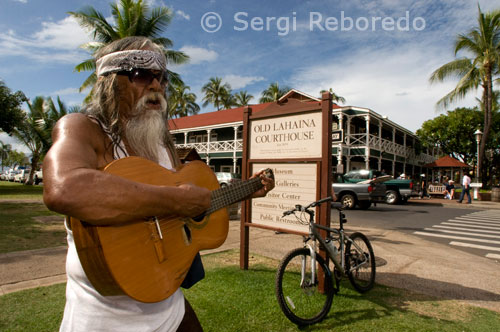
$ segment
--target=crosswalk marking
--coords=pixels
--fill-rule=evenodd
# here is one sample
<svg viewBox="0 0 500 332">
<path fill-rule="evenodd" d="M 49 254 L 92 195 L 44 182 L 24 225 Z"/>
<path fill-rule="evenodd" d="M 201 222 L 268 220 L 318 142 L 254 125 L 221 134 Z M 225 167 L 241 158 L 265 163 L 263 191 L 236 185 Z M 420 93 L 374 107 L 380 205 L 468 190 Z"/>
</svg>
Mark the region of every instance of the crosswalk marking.
<svg viewBox="0 0 500 332">
<path fill-rule="evenodd" d="M 499 254 L 495 254 L 489 253 L 486 255 L 487 258 L 498 259 L 500 260 L 500 256 Z"/>
<path fill-rule="evenodd" d="M 451 245 L 466 247 L 478 249 L 488 250 L 495 251 L 499 251 L 500 253 L 500 248 L 487 246 L 477 245 L 472 244 L 452 241 L 450 244 Z"/>
<path fill-rule="evenodd" d="M 471 229 L 467 228 L 459 227 L 447 226 L 435 225 L 434 228 L 455 229 L 453 230 L 465 230 L 467 231 Z M 492 234 L 500 234 L 500 231 L 495 231 L 478 229 L 474 229 L 474 232 L 482 232 Z"/>
<path fill-rule="evenodd" d="M 425 228 L 420 231 L 415 231 L 414 234 L 429 237 L 441 238 L 450 240 L 449 244 L 453 246 L 483 250 L 486 251 L 485 257 L 493 259 L 500 259 L 500 245 L 500 215 L 499 211 L 494 211 L 489 210 L 483 211 L 475 212 L 453 218 L 434 226 Z"/>
<path fill-rule="evenodd" d="M 482 218 L 472 218 L 456 217 L 455 220 L 466 221 L 480 222 L 485 223 L 492 224 L 496 224 L 500 225 L 500 221 L 495 221 Z"/>
<path fill-rule="evenodd" d="M 500 239 L 500 235 L 481 234 L 468 232 L 464 232 L 452 230 L 448 230 L 428 228 L 424 228 L 424 230 L 433 231 L 438 231 L 443 233 L 454 234 L 464 235 L 475 236 L 483 237 Z"/>
<path fill-rule="evenodd" d="M 479 239 L 468 237 L 463 237 L 450 235 L 431 233 L 429 233 L 417 231 L 414 234 L 437 237 L 447 238 L 461 240 L 467 240 L 477 242 L 495 244 L 499 244 L 500 246 L 500 241 L 491 240 L 483 239 Z"/>
<path fill-rule="evenodd" d="M 470 225 L 463 223 L 455 223 L 443 222 L 442 225 L 447 225 L 464 226 L 474 226 L 474 228 L 489 229 L 498 229 L 498 227 L 493 227 L 477 225 Z"/>
</svg>

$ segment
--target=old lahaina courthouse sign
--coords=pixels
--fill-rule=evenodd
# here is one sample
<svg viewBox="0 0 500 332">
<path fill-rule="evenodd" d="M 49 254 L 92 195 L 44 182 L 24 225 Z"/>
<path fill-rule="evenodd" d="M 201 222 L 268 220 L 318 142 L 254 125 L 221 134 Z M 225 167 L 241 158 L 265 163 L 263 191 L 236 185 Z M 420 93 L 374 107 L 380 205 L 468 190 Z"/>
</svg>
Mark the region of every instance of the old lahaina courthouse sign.
<svg viewBox="0 0 500 332">
<path fill-rule="evenodd" d="M 321 112 L 316 112 L 290 116 L 252 121 L 250 130 L 251 140 L 250 159 L 259 159 L 298 158 L 318 158 L 321 156 L 322 124 L 322 116 Z"/>
<path fill-rule="evenodd" d="M 303 102 L 293 98 L 289 98 L 272 104 L 265 109 L 253 115 L 250 106 L 245 110 L 244 117 L 243 140 L 243 179 L 247 178 L 262 168 L 271 168 L 274 172 L 276 187 L 264 197 L 247 201 L 242 205 L 240 265 L 246 269 L 248 265 L 249 227 L 257 227 L 297 234 L 306 234 L 309 227 L 300 223 L 293 215 L 282 217 L 284 211 L 291 209 L 297 204 L 304 205 L 321 198 L 331 195 L 331 94 L 325 93 L 321 102 Z M 330 204 L 325 204 L 317 210 L 317 220 L 320 224 L 330 225 Z"/>
</svg>

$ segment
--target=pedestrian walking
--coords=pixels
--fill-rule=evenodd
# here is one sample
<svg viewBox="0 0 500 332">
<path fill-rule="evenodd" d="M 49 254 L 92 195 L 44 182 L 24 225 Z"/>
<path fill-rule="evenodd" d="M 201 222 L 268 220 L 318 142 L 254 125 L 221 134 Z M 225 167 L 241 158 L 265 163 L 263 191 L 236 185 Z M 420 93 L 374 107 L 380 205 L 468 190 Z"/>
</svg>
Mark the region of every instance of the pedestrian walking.
<svg viewBox="0 0 500 332">
<path fill-rule="evenodd" d="M 426 197 L 430 199 L 431 197 L 427 190 L 427 182 L 425 174 L 421 174 L 422 179 L 421 182 L 421 188 L 420 199 L 422 199 Z"/>
<path fill-rule="evenodd" d="M 464 174 L 462 181 L 462 191 L 459 200 L 456 202 L 461 203 L 462 203 L 463 200 L 466 193 L 468 200 L 467 204 L 471 204 L 470 186 L 471 182 L 471 178 L 466 174 Z M 472 171 L 471 171 L 470 172 L 471 177 L 473 173 Z"/>
</svg>

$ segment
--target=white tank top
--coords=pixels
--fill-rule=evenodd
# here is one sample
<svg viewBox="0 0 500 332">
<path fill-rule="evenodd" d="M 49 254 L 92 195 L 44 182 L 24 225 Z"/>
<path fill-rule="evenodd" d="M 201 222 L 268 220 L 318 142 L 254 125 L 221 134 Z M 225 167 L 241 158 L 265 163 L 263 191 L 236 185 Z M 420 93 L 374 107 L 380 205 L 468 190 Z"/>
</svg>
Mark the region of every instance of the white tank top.
<svg viewBox="0 0 500 332">
<path fill-rule="evenodd" d="M 109 332 L 113 331 L 126 332 L 159 331 L 157 332 L 176 331 L 182 320 L 185 311 L 183 294 L 180 288 L 165 300 L 155 303 L 144 303 L 136 301 L 127 296 L 101 296 L 94 288 L 86 276 L 77 254 L 72 232 L 65 222 L 67 233 L 68 250 L 66 264 L 67 281 L 66 294 L 66 301 L 63 319 L 60 328 L 60 332 L 89 332 L 96 331 Z M 113 143 L 113 151 L 114 159 L 119 159 L 129 156 L 120 137 L 113 137 L 103 124 L 93 117 L 89 117 L 93 122 L 98 123 Z M 165 148 L 160 148 L 160 164 L 165 167 L 171 169 L 172 163 Z"/>
</svg>

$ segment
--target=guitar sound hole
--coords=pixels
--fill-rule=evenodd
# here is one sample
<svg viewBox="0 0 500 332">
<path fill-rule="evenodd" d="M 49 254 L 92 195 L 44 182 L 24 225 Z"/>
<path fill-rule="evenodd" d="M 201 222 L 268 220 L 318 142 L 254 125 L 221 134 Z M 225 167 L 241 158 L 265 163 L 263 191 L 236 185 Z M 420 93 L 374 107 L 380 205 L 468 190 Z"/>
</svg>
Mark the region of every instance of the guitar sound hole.
<svg viewBox="0 0 500 332">
<path fill-rule="evenodd" d="M 190 244 L 192 239 L 191 238 L 191 233 L 189 228 L 185 223 L 183 226 L 185 235 L 186 235 L 187 242 Z"/>
</svg>

